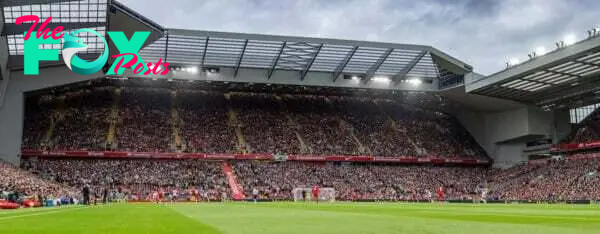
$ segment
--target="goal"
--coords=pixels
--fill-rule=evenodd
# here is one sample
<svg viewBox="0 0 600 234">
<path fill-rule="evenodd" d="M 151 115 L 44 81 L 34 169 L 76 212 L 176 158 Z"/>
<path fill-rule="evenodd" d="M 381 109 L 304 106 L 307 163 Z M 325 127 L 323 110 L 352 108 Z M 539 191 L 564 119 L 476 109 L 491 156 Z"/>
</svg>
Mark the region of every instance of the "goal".
<svg viewBox="0 0 600 234">
<path fill-rule="evenodd" d="M 292 194 L 294 199 L 294 201 L 305 201 L 303 200 L 309 201 L 314 200 L 312 197 L 312 188 L 306 188 L 302 187 L 300 188 L 296 188 L 292 190 Z M 335 189 L 333 188 L 320 188 L 319 197 L 319 201 L 326 201 L 331 202 L 335 201 Z M 305 200 L 303 196 L 303 195 L 303 191 L 305 195 Z"/>
</svg>

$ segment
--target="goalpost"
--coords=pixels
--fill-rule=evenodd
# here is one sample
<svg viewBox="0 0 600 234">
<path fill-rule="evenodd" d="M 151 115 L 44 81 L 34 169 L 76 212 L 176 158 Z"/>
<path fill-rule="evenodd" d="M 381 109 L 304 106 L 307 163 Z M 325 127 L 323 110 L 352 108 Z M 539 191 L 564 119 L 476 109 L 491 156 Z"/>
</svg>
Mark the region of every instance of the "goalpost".
<svg viewBox="0 0 600 234">
<path fill-rule="evenodd" d="M 300 188 L 296 188 L 292 190 L 292 194 L 295 202 L 301 201 L 305 201 L 304 200 L 305 197 L 306 201 L 310 201 L 314 200 L 312 197 L 312 188 L 306 188 L 302 187 Z M 320 188 L 319 197 L 319 201 L 331 202 L 335 201 L 335 189 L 333 188 Z M 305 196 L 304 198 L 303 196 L 303 192 Z"/>
</svg>

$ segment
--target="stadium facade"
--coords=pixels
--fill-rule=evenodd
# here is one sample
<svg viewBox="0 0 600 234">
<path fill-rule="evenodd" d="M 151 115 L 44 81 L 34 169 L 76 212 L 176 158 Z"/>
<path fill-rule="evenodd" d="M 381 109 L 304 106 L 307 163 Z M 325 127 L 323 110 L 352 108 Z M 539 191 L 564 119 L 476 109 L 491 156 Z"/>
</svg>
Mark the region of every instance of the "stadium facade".
<svg viewBox="0 0 600 234">
<path fill-rule="evenodd" d="M 460 121 L 498 166 L 510 165 L 527 160 L 526 142 L 547 139 L 556 144 L 571 132 L 569 110 L 595 102 L 600 65 L 596 65 L 597 52 L 600 48 L 600 39 L 594 36 L 573 45 L 558 48 L 554 51 L 488 76 L 483 76 L 474 72 L 471 66 L 431 46 L 330 39 L 219 32 L 164 28 L 116 1 L 108 0 L 95 1 L 37 0 L 21 1 L 1 0 L 0 6 L 4 9 L 0 15 L 0 75 L 0 159 L 18 164 L 21 151 L 25 100 L 24 93 L 41 89 L 105 77 L 113 79 L 138 78 L 152 80 L 181 80 L 228 85 L 284 85 L 306 87 L 330 87 L 354 90 L 384 90 L 388 92 L 431 92 L 454 103 L 447 110 Z M 166 75 L 137 75 L 128 70 L 121 76 L 107 77 L 104 72 L 88 75 L 80 75 L 73 72 L 60 61 L 41 61 L 40 75 L 23 75 L 23 34 L 32 24 L 15 25 L 15 17 L 36 13 L 54 18 L 48 27 L 62 26 L 67 30 L 91 28 L 103 34 L 109 31 L 123 31 L 129 38 L 135 31 L 151 31 L 150 35 L 140 54 L 144 61 L 156 61 L 161 58 L 175 70 Z M 81 57 L 96 58 L 103 45 L 91 36 L 83 39 L 91 47 Z M 117 54 L 118 50 L 110 40 L 109 47 L 111 55 Z"/>
</svg>

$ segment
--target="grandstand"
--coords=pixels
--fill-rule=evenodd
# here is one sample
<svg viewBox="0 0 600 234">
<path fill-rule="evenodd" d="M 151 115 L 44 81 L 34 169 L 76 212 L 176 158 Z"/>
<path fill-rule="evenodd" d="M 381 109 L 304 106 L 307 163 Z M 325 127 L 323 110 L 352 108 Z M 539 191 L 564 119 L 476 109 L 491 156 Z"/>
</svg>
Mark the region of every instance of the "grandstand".
<svg viewBox="0 0 600 234">
<path fill-rule="evenodd" d="M 78 191 L 87 186 L 98 195 L 109 189 L 114 200 L 149 201 L 155 191 L 167 191 L 173 200 L 187 201 L 244 200 L 257 188 L 261 200 L 294 200 L 292 190 L 317 185 L 335 190 L 335 201 L 425 201 L 438 187 L 445 191 L 444 200 L 460 202 L 477 200 L 481 187 L 491 188 L 487 200 L 501 202 L 560 201 L 586 204 L 600 200 L 600 165 L 597 150 L 600 146 L 600 113 L 598 103 L 600 37 L 594 34 L 572 45 L 559 46 L 556 50 L 487 76 L 474 73 L 473 67 L 431 46 L 361 41 L 164 28 L 115 0 L 81 1 L 0 1 L 3 12 L 0 27 L 0 172 L 0 191 L 52 199 L 82 199 Z M 123 31 L 127 36 L 139 31 L 149 31 L 150 35 L 139 53 L 143 61 L 166 61 L 172 70 L 166 75 L 134 74 L 130 68 L 122 75 L 105 75 L 113 60 L 99 72 L 89 75 L 74 74 L 62 61 L 40 61 L 39 75 L 24 75 L 24 34 L 31 24 L 16 25 L 15 18 L 41 11 L 56 18 L 47 27 L 63 26 L 67 30 L 91 28 L 103 35 L 110 31 Z M 78 54 L 81 58 L 97 58 L 106 45 L 89 34 L 82 39 L 90 48 Z M 119 54 L 114 42 L 108 40 L 110 55 Z M 60 45 L 52 45 L 44 49 L 61 49 Z"/>
</svg>

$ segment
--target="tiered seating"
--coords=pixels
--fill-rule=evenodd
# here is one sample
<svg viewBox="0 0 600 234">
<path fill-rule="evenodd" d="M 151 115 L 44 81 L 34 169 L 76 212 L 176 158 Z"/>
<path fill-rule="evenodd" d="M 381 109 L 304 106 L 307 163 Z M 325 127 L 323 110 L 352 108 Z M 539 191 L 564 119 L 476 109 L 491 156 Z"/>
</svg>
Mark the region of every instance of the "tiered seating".
<svg viewBox="0 0 600 234">
<path fill-rule="evenodd" d="M 498 182 L 510 182 L 504 185 L 498 193 L 503 199 L 512 199 L 535 200 L 541 199 L 570 200 L 600 199 L 600 160 L 596 159 L 594 160 L 551 161 L 549 164 L 533 165 L 524 165 L 517 168 L 516 169 L 520 175 L 518 180 L 506 180 L 508 175 L 502 174 L 493 179 Z"/>
<path fill-rule="evenodd" d="M 488 174 L 486 169 L 480 168 L 419 167 L 385 166 L 367 165 L 345 166 L 326 164 L 289 162 L 285 163 L 274 163 L 251 161 L 239 161 L 232 164 L 247 194 L 251 194 L 252 189 L 257 188 L 271 198 L 280 199 L 291 199 L 293 189 L 299 187 L 311 187 L 316 184 L 325 187 L 333 187 L 336 191 L 337 199 L 343 200 L 360 199 L 387 199 L 392 200 L 403 199 L 407 200 L 414 199 L 424 199 L 427 190 L 432 191 L 441 186 L 447 188 L 448 199 L 467 199 L 473 195 L 477 186 L 484 183 Z"/>
<path fill-rule="evenodd" d="M 171 94 L 170 90 L 162 88 L 151 89 L 127 88 L 123 90 L 122 107 L 119 115 L 121 120 L 116 134 L 118 143 L 118 148 L 122 150 L 145 152 L 160 152 L 169 151 L 169 144 L 173 140 L 170 109 L 171 107 Z"/>
<path fill-rule="evenodd" d="M 405 129 L 408 136 L 410 136 L 419 149 L 424 149 L 428 155 L 444 157 L 467 156 L 478 157 L 485 154 L 483 150 L 463 127 L 452 116 L 436 111 L 423 109 L 388 101 L 383 101 L 380 104 L 394 119 L 401 128 Z"/>
<path fill-rule="evenodd" d="M 278 95 L 245 92 L 228 94 L 229 100 L 225 99 L 226 93 L 200 90 L 129 87 L 125 86 L 116 102 L 114 89 L 109 87 L 90 88 L 69 93 L 62 104 L 57 96 L 42 104 L 28 102 L 24 139 L 24 148 L 39 148 L 43 137 L 52 132 L 50 149 L 63 150 L 104 150 L 110 126 L 109 118 L 112 104 L 118 103 L 118 120 L 115 126 L 115 144 L 111 144 L 110 150 L 148 152 L 165 152 L 178 151 L 209 153 L 273 153 L 327 155 L 421 156 L 461 157 L 468 156 L 476 158 L 485 157 L 485 153 L 462 126 L 452 117 L 437 111 L 400 103 L 396 100 L 369 97 L 325 96 L 298 94 Z M 49 131 L 51 114 L 56 120 L 54 131 Z M 230 119 L 229 108 L 236 113 L 235 121 Z M 247 145 L 239 145 L 244 138 Z M 241 131 L 236 131 L 239 123 Z"/>
<path fill-rule="evenodd" d="M 52 136 L 52 144 L 54 149 L 67 150 L 103 150 L 106 142 L 106 135 L 109 127 L 108 118 L 110 111 L 110 107 L 113 101 L 114 88 L 110 87 L 99 87 L 89 90 L 85 89 L 77 92 L 66 93 L 64 103 L 65 109 L 58 114 L 63 116 L 56 116 L 57 121 Z"/>
<path fill-rule="evenodd" d="M 112 159 L 101 160 L 93 159 L 39 159 L 27 162 L 27 168 L 41 177 L 64 184 L 80 188 L 85 184 L 90 184 L 93 190 L 100 191 L 105 187 L 115 188 L 145 197 L 154 191 L 162 190 L 170 192 L 174 189 L 184 191 L 190 188 L 198 189 L 205 198 L 221 198 L 221 193 L 229 191 L 219 162 L 192 160 L 140 160 Z"/>
<path fill-rule="evenodd" d="M 6 192 L 17 193 L 21 195 L 36 196 L 40 196 L 56 198 L 66 195 L 70 195 L 71 197 L 77 194 L 77 190 L 71 187 L 49 180 L 45 180 L 40 178 L 35 175 L 20 169 L 10 164 L 0 161 L 0 192 Z"/>
<path fill-rule="evenodd" d="M 300 152 L 300 144 L 294 133 L 294 126 L 287 118 L 283 112 L 279 102 L 273 96 L 265 94 L 236 94 L 231 96 L 231 104 L 238 114 L 238 119 L 242 122 L 242 126 L 246 142 L 251 152 L 258 153 L 284 153 L 291 154 Z"/>
<path fill-rule="evenodd" d="M 571 142 L 575 143 L 579 143 L 592 141 L 599 138 L 593 131 L 590 127 L 586 126 L 582 126 L 581 128 L 577 129 L 574 136 L 571 141 Z"/>
<path fill-rule="evenodd" d="M 403 200 L 425 199 L 427 192 L 444 186 L 448 199 L 472 199 L 477 196 L 477 188 L 487 183 L 492 190 L 489 199 L 526 200 L 569 200 L 600 199 L 600 160 L 577 160 L 554 162 L 538 165 L 526 165 L 506 170 L 496 170 L 487 168 L 371 165 L 339 165 L 328 163 L 238 161 L 230 162 L 238 181 L 243 187 L 247 195 L 254 189 L 259 189 L 265 198 L 292 199 L 291 191 L 298 187 L 310 187 L 316 185 L 335 188 L 338 200 L 370 199 Z M 40 193 L 58 196 L 73 193 L 71 186 L 79 188 L 88 182 L 96 192 L 108 187 L 125 191 L 129 194 L 147 195 L 153 191 L 162 190 L 168 191 L 175 189 L 182 191 L 191 188 L 197 188 L 205 199 L 220 198 L 222 194 L 229 192 L 225 176 L 220 166 L 221 162 L 194 160 L 189 160 L 65 159 L 40 159 L 25 160 L 24 167 L 34 173 L 27 173 L 5 164 L 0 164 L 0 189 L 11 191 L 19 191 L 30 195 Z"/>
<path fill-rule="evenodd" d="M 373 101 L 369 98 L 346 98 L 336 97 L 331 99 L 339 109 L 342 119 L 351 124 L 357 130 L 356 135 L 365 146 L 376 156 L 399 156 L 418 155 L 415 148 L 411 145 L 407 137 L 397 130 L 393 128 L 388 115 L 379 109 Z"/>
<path fill-rule="evenodd" d="M 46 135 L 50 126 L 52 115 L 54 108 L 53 96 L 47 95 L 48 96 L 36 97 L 30 97 L 26 98 L 26 101 L 24 121 L 23 138 L 22 147 L 29 149 L 37 149 L 42 148 L 42 141 Z"/>
<path fill-rule="evenodd" d="M 352 136 L 349 128 L 340 123 L 338 114 L 332 106 L 326 102 L 324 97 L 320 96 L 313 96 L 297 97 L 289 95 L 282 98 L 288 110 L 295 120 L 300 126 L 299 132 L 313 151 L 314 154 L 329 155 L 356 155 L 361 154 L 357 143 Z"/>
<path fill-rule="evenodd" d="M 236 150 L 236 138 L 233 128 L 229 124 L 225 99 L 222 93 L 212 92 L 184 91 L 178 91 L 179 109 L 179 117 L 183 122 L 181 128 L 183 137 L 187 144 L 187 152 L 216 153 L 234 153 Z"/>
</svg>

